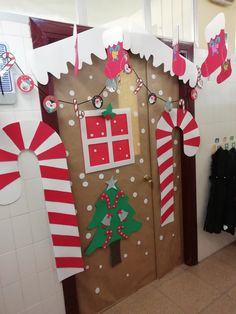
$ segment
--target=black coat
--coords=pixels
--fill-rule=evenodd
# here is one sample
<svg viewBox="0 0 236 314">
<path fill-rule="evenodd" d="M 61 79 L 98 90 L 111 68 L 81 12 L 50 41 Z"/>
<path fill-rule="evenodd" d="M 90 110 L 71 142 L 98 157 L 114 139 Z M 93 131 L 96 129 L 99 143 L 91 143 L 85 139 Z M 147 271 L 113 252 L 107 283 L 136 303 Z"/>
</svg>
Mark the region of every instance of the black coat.
<svg viewBox="0 0 236 314">
<path fill-rule="evenodd" d="M 210 192 L 209 199 L 207 207 L 207 212 L 204 226 L 204 230 L 211 233 L 219 233 L 223 230 L 232 234 L 234 234 L 234 230 L 236 225 L 236 149 L 231 149 L 230 151 L 219 148 L 216 153 L 212 155 L 211 174 L 210 179 Z"/>
</svg>

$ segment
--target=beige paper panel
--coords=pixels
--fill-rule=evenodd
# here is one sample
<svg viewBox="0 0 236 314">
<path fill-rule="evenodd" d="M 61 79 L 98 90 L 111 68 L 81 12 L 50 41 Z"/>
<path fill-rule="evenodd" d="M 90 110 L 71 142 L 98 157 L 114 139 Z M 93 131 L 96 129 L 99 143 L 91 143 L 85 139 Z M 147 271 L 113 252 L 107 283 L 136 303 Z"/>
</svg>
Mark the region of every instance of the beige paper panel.
<svg viewBox="0 0 236 314">
<path fill-rule="evenodd" d="M 135 146 L 136 146 L 135 164 L 109 170 L 86 174 L 84 179 L 80 179 L 81 174 L 85 174 L 79 123 L 76 119 L 72 105 L 64 103 L 60 106 L 58 113 L 60 132 L 63 142 L 68 152 L 68 161 L 76 207 L 78 211 L 78 216 L 83 252 L 91 241 L 89 232 L 93 236 L 95 229 L 88 232 L 87 227 L 92 218 L 95 211 L 95 203 L 106 186 L 105 182 L 113 176 L 118 180 L 118 185 L 129 197 L 129 202 L 136 212 L 134 218 L 142 222 L 143 226 L 139 232 L 135 233 L 127 240 L 121 241 L 121 251 L 122 263 L 112 268 L 110 264 L 110 247 L 105 250 L 99 249 L 90 256 L 85 258 L 86 271 L 76 276 L 78 296 L 81 314 L 95 313 L 109 306 L 122 298 L 131 294 L 141 287 L 152 281 L 156 278 L 156 271 L 153 218 L 152 193 L 151 186 L 143 180 L 144 175 L 151 173 L 150 164 L 150 157 L 149 136 L 147 94 L 145 88 L 139 92 L 138 97 L 134 96 L 131 90 L 135 80 L 134 76 L 127 78 L 130 82 L 126 81 L 126 77 L 121 76 L 120 94 L 116 93 L 112 94 L 105 92 L 103 96 L 104 102 L 104 109 L 111 101 L 114 108 L 131 107 L 132 113 Z M 70 74 L 62 76 L 61 80 L 55 80 L 55 94 L 59 99 L 73 100 L 69 90 L 73 90 L 78 101 L 82 101 L 98 93 L 104 87 L 105 81 L 103 70 L 105 62 L 93 57 L 93 66 L 84 65 L 78 76 L 74 78 L 72 66 L 70 70 Z M 146 64 L 138 58 L 132 56 L 132 62 L 142 77 L 146 77 Z M 84 110 L 95 110 L 90 102 L 80 107 Z M 104 179 L 99 179 L 100 174 L 104 175 Z M 131 176 L 135 178 L 134 182 L 130 181 Z"/>
</svg>

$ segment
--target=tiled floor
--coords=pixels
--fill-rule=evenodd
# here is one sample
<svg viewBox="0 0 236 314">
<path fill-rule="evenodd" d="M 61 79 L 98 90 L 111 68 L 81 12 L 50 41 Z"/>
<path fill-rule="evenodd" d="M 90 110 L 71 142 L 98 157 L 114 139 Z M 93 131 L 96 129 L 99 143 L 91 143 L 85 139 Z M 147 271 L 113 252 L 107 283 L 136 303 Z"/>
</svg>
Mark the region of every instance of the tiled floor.
<svg viewBox="0 0 236 314">
<path fill-rule="evenodd" d="M 155 281 L 138 291 L 134 294 L 103 313 L 104 314 L 180 314 L 184 313 L 189 314 L 201 313 L 202 314 L 229 314 L 236 313 L 236 242 L 220 251 L 193 267 L 189 267 L 185 265 L 181 265 L 160 280 Z"/>
</svg>

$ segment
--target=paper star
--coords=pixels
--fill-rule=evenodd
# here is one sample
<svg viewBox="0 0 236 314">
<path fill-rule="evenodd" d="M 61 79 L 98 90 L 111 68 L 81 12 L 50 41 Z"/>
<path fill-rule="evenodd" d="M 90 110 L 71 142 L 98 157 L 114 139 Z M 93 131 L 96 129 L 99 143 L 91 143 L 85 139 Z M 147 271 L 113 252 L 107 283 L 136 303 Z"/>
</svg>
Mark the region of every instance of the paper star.
<svg viewBox="0 0 236 314">
<path fill-rule="evenodd" d="M 115 185 L 117 181 L 116 179 L 115 181 L 113 175 L 109 181 L 106 181 L 106 183 L 108 186 L 106 190 L 108 190 L 112 188 L 116 189 L 117 191 L 117 187 Z"/>
</svg>

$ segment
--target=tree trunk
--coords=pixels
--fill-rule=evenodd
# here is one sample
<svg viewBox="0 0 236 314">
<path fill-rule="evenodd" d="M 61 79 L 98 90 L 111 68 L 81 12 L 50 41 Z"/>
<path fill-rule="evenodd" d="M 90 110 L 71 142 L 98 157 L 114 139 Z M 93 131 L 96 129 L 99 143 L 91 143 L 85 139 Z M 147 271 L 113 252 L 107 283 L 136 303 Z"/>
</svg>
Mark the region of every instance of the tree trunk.
<svg viewBox="0 0 236 314">
<path fill-rule="evenodd" d="M 112 267 L 113 267 L 119 264 L 120 262 L 121 264 L 121 257 L 120 244 L 120 240 L 116 241 L 110 244 L 111 263 Z"/>
</svg>

